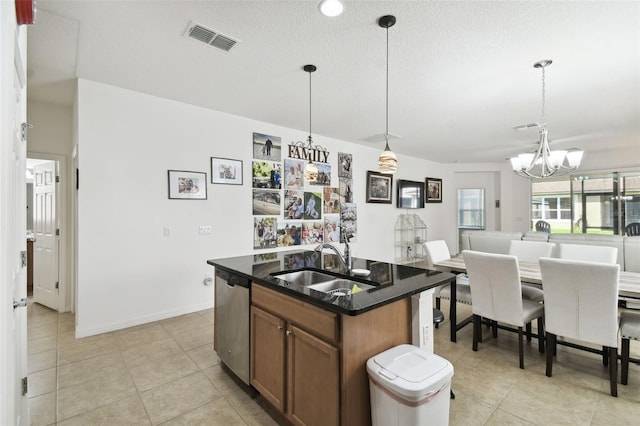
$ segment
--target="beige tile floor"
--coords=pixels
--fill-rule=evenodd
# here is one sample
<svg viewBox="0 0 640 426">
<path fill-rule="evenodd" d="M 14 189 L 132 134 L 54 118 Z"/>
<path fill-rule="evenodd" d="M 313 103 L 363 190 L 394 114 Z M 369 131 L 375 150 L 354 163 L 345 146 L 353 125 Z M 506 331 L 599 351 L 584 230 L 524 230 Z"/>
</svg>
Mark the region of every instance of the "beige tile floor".
<svg viewBox="0 0 640 426">
<path fill-rule="evenodd" d="M 59 314 L 32 302 L 28 308 L 29 398 L 32 425 L 273 425 L 277 424 L 257 402 L 236 386 L 222 369 L 213 348 L 213 310 L 207 310 L 119 331 L 81 339 L 74 339 L 74 315 Z M 619 398 L 609 396 L 607 372 L 596 355 L 560 346 L 552 378 L 545 377 L 544 356 L 537 353 L 537 342 L 526 345 L 525 371 L 517 367 L 517 342 L 511 332 L 501 332 L 497 341 L 487 332 L 485 341 L 475 353 L 471 351 L 471 325 L 458 332 L 458 343 L 450 343 L 448 321 L 435 331 L 435 352 L 453 362 L 455 370 L 453 383 L 456 399 L 451 401 L 450 424 L 455 425 L 526 425 L 530 424 L 605 425 L 637 424 L 640 417 L 640 367 L 632 364 L 629 386 L 619 385 Z M 640 358 L 640 345 L 633 341 L 631 353 Z M 460 319 L 470 313 L 461 305 Z"/>
</svg>

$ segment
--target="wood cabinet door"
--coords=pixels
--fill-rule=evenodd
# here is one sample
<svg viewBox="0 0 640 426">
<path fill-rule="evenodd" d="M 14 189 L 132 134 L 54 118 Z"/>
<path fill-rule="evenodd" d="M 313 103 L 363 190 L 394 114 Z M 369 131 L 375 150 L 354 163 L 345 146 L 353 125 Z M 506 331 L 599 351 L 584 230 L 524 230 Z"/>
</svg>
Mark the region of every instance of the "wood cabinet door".
<svg viewBox="0 0 640 426">
<path fill-rule="evenodd" d="M 252 305 L 251 312 L 251 355 L 250 382 L 260 393 L 266 399 L 276 408 L 283 413 L 285 409 L 285 321 Z"/>
<path fill-rule="evenodd" d="M 290 420 L 296 425 L 321 426 L 339 425 L 339 352 L 337 348 L 290 324 L 287 329 L 288 333 L 287 340 L 288 409 L 287 413 Z"/>
</svg>

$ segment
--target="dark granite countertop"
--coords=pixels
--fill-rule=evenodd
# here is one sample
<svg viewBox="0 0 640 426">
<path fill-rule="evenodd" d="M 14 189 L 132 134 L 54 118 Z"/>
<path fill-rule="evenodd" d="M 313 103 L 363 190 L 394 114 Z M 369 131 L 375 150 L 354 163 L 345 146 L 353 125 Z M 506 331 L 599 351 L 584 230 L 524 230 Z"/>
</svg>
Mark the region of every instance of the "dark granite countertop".
<svg viewBox="0 0 640 426">
<path fill-rule="evenodd" d="M 450 282 L 456 276 L 450 273 L 358 258 L 353 258 L 353 269 L 368 269 L 372 273 L 366 277 L 349 275 L 349 280 L 375 285 L 375 288 L 361 291 L 351 295 L 338 297 L 310 290 L 305 286 L 287 283 L 274 277 L 271 274 L 304 269 L 311 269 L 326 272 L 344 277 L 346 273 L 336 255 L 328 252 L 321 253 L 313 251 L 296 250 L 292 251 L 241 256 L 207 260 L 209 264 L 292 296 L 297 297 L 331 311 L 354 316 L 412 295 Z"/>
</svg>

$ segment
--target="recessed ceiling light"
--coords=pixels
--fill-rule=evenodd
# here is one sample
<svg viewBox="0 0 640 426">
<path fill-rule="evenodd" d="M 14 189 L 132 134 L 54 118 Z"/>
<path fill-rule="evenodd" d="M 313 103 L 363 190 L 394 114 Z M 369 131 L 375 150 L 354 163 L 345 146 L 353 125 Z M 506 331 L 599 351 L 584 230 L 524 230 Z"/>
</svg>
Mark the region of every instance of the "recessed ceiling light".
<svg viewBox="0 0 640 426">
<path fill-rule="evenodd" d="M 319 5 L 319 8 L 322 14 L 326 16 L 333 17 L 340 15 L 344 9 L 344 5 L 342 0 L 322 0 Z"/>
</svg>

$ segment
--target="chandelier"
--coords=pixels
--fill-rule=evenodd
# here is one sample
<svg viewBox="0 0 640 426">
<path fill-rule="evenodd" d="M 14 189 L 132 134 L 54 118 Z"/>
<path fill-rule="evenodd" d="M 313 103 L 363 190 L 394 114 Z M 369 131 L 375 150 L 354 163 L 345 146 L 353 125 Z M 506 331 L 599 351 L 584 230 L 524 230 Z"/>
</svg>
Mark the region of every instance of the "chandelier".
<svg viewBox="0 0 640 426">
<path fill-rule="evenodd" d="M 520 176 L 524 177 L 542 179 L 554 176 L 560 176 L 565 175 L 577 169 L 580 165 L 584 151 L 573 148 L 569 150 L 551 150 L 549 145 L 548 134 L 545 121 L 545 67 L 552 65 L 552 60 L 542 60 L 534 64 L 534 68 L 542 68 L 542 112 L 540 124 L 536 123 L 528 125 L 516 127 L 517 130 L 521 127 L 526 128 L 535 126 L 539 127 L 539 144 L 536 152 L 523 153 L 509 159 L 514 172 Z"/>
<path fill-rule="evenodd" d="M 393 151 L 389 147 L 388 141 L 389 135 L 388 123 L 389 109 L 389 99 L 388 95 L 389 89 L 389 42 L 388 29 L 395 24 L 396 18 L 391 15 L 387 15 L 380 18 L 378 22 L 379 26 L 386 29 L 386 38 L 387 42 L 386 47 L 386 117 L 385 148 L 378 158 L 378 168 L 381 173 L 388 174 L 392 174 L 397 171 L 398 163 L 397 157 Z"/>
</svg>

